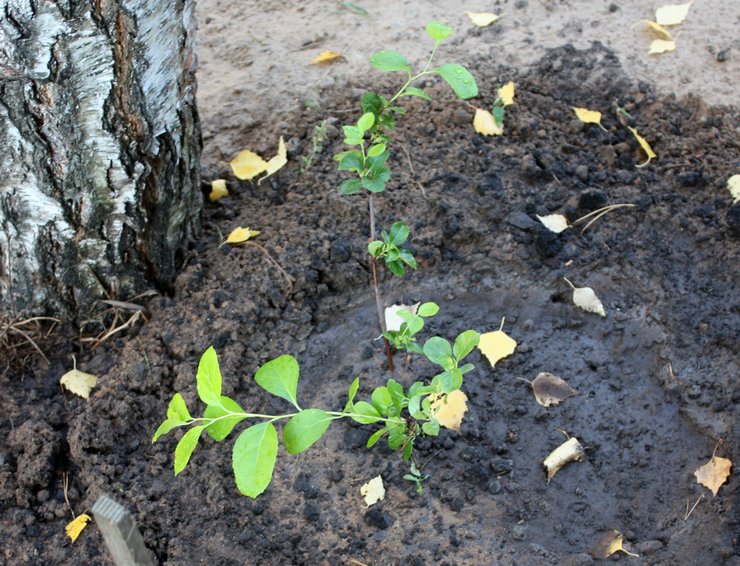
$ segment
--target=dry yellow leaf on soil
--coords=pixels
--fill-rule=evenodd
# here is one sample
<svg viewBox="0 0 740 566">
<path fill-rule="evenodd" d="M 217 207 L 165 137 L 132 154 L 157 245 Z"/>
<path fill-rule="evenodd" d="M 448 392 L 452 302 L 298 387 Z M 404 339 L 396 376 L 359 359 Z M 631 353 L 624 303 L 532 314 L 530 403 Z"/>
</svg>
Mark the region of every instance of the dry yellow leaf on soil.
<svg viewBox="0 0 740 566">
<path fill-rule="evenodd" d="M 601 112 L 596 111 L 578 107 L 572 107 L 578 119 L 582 122 L 588 124 L 595 124 L 603 128 L 601 121 L 602 116 Z"/>
<path fill-rule="evenodd" d="M 233 173 L 239 180 L 250 180 L 265 171 L 269 164 L 257 154 L 249 150 L 242 150 L 229 164 Z"/>
<path fill-rule="evenodd" d="M 650 48 L 648 54 L 660 54 L 673 51 L 676 49 L 676 43 L 672 40 L 655 39 L 651 43 Z"/>
<path fill-rule="evenodd" d="M 478 347 L 481 352 L 486 356 L 493 367 L 500 360 L 512 354 L 515 350 L 517 345 L 516 341 L 501 330 L 485 333 L 480 336 Z"/>
<path fill-rule="evenodd" d="M 671 40 L 673 39 L 669 31 L 667 30 L 659 24 L 655 22 L 648 20 L 640 20 L 652 29 L 657 32 L 661 35 L 666 39 Z"/>
<path fill-rule="evenodd" d="M 364 499 L 367 507 L 371 506 L 379 501 L 384 499 L 385 495 L 385 490 L 381 476 L 379 475 L 369 481 L 360 487 L 360 492 Z"/>
<path fill-rule="evenodd" d="M 682 23 L 687 16 L 692 3 L 691 1 L 687 3 L 681 4 L 666 5 L 661 7 L 656 10 L 656 22 L 661 25 L 676 25 Z"/>
<path fill-rule="evenodd" d="M 278 153 L 274 157 L 270 159 L 265 170 L 266 174 L 257 182 L 260 183 L 283 167 L 287 162 L 287 152 L 283 137 L 281 136 L 279 140 Z"/>
<path fill-rule="evenodd" d="M 699 468 L 694 473 L 698 482 L 711 490 L 715 497 L 719 489 L 727 480 L 730 474 L 732 466 L 732 461 L 725 458 L 713 456 L 711 460 Z"/>
<path fill-rule="evenodd" d="M 209 195 L 209 199 L 211 202 L 215 202 L 220 199 L 229 195 L 225 180 L 223 179 L 212 180 L 211 185 L 212 189 Z"/>
<path fill-rule="evenodd" d="M 737 174 L 730 177 L 727 182 L 727 186 L 733 198 L 733 204 L 737 203 L 740 199 L 740 174 Z"/>
<path fill-rule="evenodd" d="M 592 556 L 599 559 L 606 559 L 613 554 L 619 551 L 623 552 L 628 555 L 637 557 L 638 555 L 630 552 L 624 548 L 624 538 L 622 534 L 615 530 L 604 533 L 591 549 Z"/>
<path fill-rule="evenodd" d="M 475 25 L 481 27 L 485 27 L 490 25 L 499 19 L 499 16 L 493 13 L 479 13 L 465 12 L 466 14 Z"/>
<path fill-rule="evenodd" d="M 653 158 L 657 158 L 657 156 L 652 149 L 648 142 L 641 136 L 637 132 L 635 128 L 627 127 L 632 133 L 637 140 L 639 144 L 648 157 L 645 162 L 637 165 L 637 167 L 643 167 L 647 165 Z"/>
<path fill-rule="evenodd" d="M 431 407 L 432 413 L 439 424 L 444 427 L 459 432 L 464 415 L 467 411 L 467 397 L 465 393 L 458 389 L 446 395 L 434 396 L 429 396 L 432 398 Z"/>
<path fill-rule="evenodd" d="M 247 228 L 238 227 L 231 232 L 227 238 L 225 242 L 232 245 L 243 243 L 256 236 L 260 234 L 260 231 Z"/>
<path fill-rule="evenodd" d="M 475 131 L 483 135 L 487 135 L 491 136 L 496 135 L 502 135 L 504 130 L 502 125 L 497 124 L 492 114 L 485 110 L 476 108 L 476 110 L 473 123 Z"/>
<path fill-rule="evenodd" d="M 498 90 L 498 96 L 501 100 L 505 106 L 514 104 L 515 89 L 515 85 L 513 81 L 510 81 L 500 88 Z"/>
<path fill-rule="evenodd" d="M 574 286 L 567 278 L 563 278 L 573 290 L 573 301 L 575 305 L 584 310 L 605 317 L 606 315 L 603 305 L 592 288 L 588 287 L 579 288 Z"/>
<path fill-rule="evenodd" d="M 548 456 L 542 463 L 546 470 L 548 483 L 559 470 L 569 462 L 578 461 L 582 461 L 585 456 L 585 450 L 578 440 L 574 436 L 562 444 L 548 455 Z"/>
<path fill-rule="evenodd" d="M 74 369 L 63 375 L 60 379 L 60 384 L 69 391 L 85 399 L 88 399 L 91 389 L 97 384 L 97 379 L 95 375 L 90 374 Z"/>
<path fill-rule="evenodd" d="M 325 64 L 332 63 L 338 60 L 343 58 L 343 55 L 337 52 L 328 50 L 322 52 L 311 61 L 310 64 Z"/>
<path fill-rule="evenodd" d="M 71 542 L 75 542 L 90 520 L 91 522 L 91 517 L 86 514 L 81 514 L 65 526 L 66 533 L 71 540 Z"/>
<path fill-rule="evenodd" d="M 564 400 L 576 395 L 579 393 L 561 378 L 551 373 L 541 371 L 531 383 L 531 386 L 537 403 L 545 407 L 558 404 Z"/>
<path fill-rule="evenodd" d="M 558 234 L 562 232 L 570 226 L 565 216 L 558 214 L 551 214 L 553 215 L 542 216 L 536 215 L 540 222 L 549 230 L 553 232 Z"/>
<path fill-rule="evenodd" d="M 385 308 L 384 315 L 386 327 L 386 331 L 400 331 L 401 325 L 406 321 L 399 315 L 399 311 L 407 311 L 415 315 L 421 303 L 419 301 L 413 305 L 398 305 L 398 304 Z"/>
</svg>

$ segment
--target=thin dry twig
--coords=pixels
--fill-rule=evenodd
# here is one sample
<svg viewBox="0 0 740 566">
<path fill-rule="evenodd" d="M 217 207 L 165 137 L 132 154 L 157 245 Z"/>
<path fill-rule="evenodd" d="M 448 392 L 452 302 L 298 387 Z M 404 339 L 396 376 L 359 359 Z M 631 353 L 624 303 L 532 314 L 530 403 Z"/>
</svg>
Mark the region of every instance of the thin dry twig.
<svg viewBox="0 0 740 566">
<path fill-rule="evenodd" d="M 32 317 L 20 320 L 17 315 L 12 321 L 0 323 L 0 346 L 6 349 L 11 350 L 17 349 L 20 344 L 16 343 L 12 343 L 11 334 L 22 337 L 22 342 L 31 346 L 48 363 L 48 359 L 42 350 L 32 336 L 33 332 L 40 332 L 42 322 L 52 322 L 52 328 L 57 324 L 61 322 L 59 319 L 51 317 Z M 24 328 L 34 323 L 37 327 L 33 330 Z"/>
<path fill-rule="evenodd" d="M 271 256 L 267 249 L 253 241 L 247 241 L 246 244 L 254 246 L 260 250 L 266 256 L 268 260 L 272 262 L 285 277 L 289 283 L 292 290 L 294 282 L 294 278 L 288 274 L 276 260 Z"/>
<path fill-rule="evenodd" d="M 68 472 L 64 471 L 63 474 L 63 491 L 64 499 L 71 513 L 73 521 L 76 517 L 74 511 L 69 501 L 68 494 L 69 476 Z"/>
<path fill-rule="evenodd" d="M 684 521 L 686 521 L 693 512 L 694 510 L 702 499 L 703 499 L 704 495 L 702 493 L 691 508 L 689 511 L 689 500 L 687 497 L 686 506 L 686 512 L 684 517 Z"/>
<path fill-rule="evenodd" d="M 595 210 L 572 222 L 571 226 L 593 217 L 584 227 L 581 231 L 582 234 L 594 223 L 600 218 L 609 212 L 610 212 L 619 208 L 632 207 L 638 206 L 634 204 L 614 204 Z"/>
</svg>

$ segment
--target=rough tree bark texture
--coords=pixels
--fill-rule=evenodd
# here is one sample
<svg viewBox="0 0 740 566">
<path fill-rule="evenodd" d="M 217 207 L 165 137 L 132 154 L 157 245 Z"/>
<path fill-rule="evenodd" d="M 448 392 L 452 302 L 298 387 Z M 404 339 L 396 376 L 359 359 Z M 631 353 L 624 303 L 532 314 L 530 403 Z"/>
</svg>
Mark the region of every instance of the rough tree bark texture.
<svg viewBox="0 0 740 566">
<path fill-rule="evenodd" d="M 188 244 L 198 231 L 201 200 L 198 166 L 201 143 L 195 100 L 194 0 L 0 0 L 0 299 L 7 312 L 55 315 L 80 322 L 99 298 L 129 299 L 146 288 L 168 289 L 181 265 Z"/>
</svg>

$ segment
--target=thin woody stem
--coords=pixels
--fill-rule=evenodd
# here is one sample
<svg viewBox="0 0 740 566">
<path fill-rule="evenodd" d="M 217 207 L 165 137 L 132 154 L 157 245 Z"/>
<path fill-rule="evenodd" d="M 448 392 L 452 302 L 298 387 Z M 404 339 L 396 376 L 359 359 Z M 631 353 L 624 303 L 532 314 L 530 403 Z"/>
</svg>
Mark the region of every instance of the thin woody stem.
<svg viewBox="0 0 740 566">
<path fill-rule="evenodd" d="M 386 331 L 382 308 L 382 304 L 379 287 L 377 268 L 377 259 L 371 255 L 370 260 L 373 279 L 373 288 L 377 314 L 380 327 L 382 334 Z M 374 193 L 370 193 L 369 198 L 369 208 L 371 235 L 371 241 L 376 240 L 375 207 L 374 209 Z M 394 376 L 394 367 L 389 340 L 383 336 L 390 374 L 392 379 Z"/>
</svg>

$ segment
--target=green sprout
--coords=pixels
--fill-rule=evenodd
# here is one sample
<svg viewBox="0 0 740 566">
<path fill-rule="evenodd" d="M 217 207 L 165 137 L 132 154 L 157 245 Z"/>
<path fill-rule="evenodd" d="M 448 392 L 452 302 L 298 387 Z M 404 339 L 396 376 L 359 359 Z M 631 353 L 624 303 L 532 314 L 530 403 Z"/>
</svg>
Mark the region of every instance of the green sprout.
<svg viewBox="0 0 740 566">
<path fill-rule="evenodd" d="M 405 249 L 399 247 L 408 240 L 409 232 L 409 228 L 405 223 L 398 221 L 391 226 L 390 232 L 381 231 L 381 240 L 376 240 L 369 243 L 368 248 L 370 255 L 376 259 L 383 259 L 391 272 L 402 277 L 405 273 L 404 265 L 416 269 L 417 265 L 416 261 L 411 252 Z"/>
</svg>

